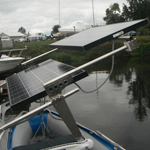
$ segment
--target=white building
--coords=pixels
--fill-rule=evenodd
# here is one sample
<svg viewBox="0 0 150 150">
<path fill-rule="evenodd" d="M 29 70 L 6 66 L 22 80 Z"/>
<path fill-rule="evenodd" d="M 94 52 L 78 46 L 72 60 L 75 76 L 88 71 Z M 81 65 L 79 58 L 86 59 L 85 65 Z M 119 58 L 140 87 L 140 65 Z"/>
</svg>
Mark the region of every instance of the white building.
<svg viewBox="0 0 150 150">
<path fill-rule="evenodd" d="M 13 40 L 15 43 L 17 41 L 18 42 L 20 38 L 22 38 L 26 36 L 22 33 L 18 32 L 4 32 L 6 33 L 2 33 L 1 32 L 0 37 L 7 36 L 11 39 L 9 40 Z"/>
</svg>

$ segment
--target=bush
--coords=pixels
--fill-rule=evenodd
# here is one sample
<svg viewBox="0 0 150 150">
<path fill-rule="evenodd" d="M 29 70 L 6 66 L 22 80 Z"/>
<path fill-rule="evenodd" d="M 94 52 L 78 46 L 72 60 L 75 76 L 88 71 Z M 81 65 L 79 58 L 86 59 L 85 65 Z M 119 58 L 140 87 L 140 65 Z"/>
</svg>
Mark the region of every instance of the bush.
<svg viewBox="0 0 150 150">
<path fill-rule="evenodd" d="M 53 53 L 51 56 L 52 59 L 65 63 L 69 63 L 70 65 L 71 61 L 71 56 L 68 54 L 64 52 L 60 52 L 58 53 Z"/>
<path fill-rule="evenodd" d="M 149 30 L 147 25 L 145 26 L 144 26 L 140 28 L 139 27 L 139 31 L 140 35 L 148 35 L 149 34 Z"/>
</svg>

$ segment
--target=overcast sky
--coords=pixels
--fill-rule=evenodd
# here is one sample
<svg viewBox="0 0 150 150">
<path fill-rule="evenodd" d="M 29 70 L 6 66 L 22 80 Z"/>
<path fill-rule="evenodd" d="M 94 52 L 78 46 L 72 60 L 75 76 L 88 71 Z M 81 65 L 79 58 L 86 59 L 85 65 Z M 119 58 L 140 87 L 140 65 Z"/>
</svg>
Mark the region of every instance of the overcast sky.
<svg viewBox="0 0 150 150">
<path fill-rule="evenodd" d="M 57 24 L 59 24 L 59 5 L 60 7 L 60 25 L 63 27 L 68 25 L 72 23 L 73 21 L 82 20 L 92 25 L 93 23 L 92 4 L 92 0 L 0 0 L 0 33 L 3 32 L 16 32 L 21 26 L 25 28 L 27 33 L 29 32 L 32 34 L 39 32 L 49 35 L 52 30 L 52 27 Z M 94 2 L 94 8 L 95 20 L 96 24 L 101 25 L 105 24 L 104 20 L 103 22 L 103 17 L 105 17 L 105 10 L 112 4 L 118 2 L 120 6 L 121 10 L 122 9 L 123 3 L 127 4 L 126 0 L 93 0 Z"/>
</svg>

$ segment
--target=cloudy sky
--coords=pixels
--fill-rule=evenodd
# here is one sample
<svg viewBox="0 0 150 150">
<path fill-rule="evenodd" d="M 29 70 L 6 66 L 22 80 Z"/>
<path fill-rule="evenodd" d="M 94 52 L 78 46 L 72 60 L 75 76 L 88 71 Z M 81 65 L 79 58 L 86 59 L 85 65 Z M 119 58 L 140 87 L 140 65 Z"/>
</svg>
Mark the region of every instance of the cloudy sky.
<svg viewBox="0 0 150 150">
<path fill-rule="evenodd" d="M 49 35 L 52 30 L 52 27 L 57 24 L 59 24 L 59 9 L 60 11 L 60 25 L 63 27 L 68 25 L 74 21 L 81 20 L 82 20 L 90 24 L 93 24 L 92 4 L 92 0 L 0 0 L 0 33 L 3 32 L 16 32 L 21 26 L 25 28 L 27 32 L 31 32 L 29 33 L 34 34 L 38 32 L 42 32 L 45 34 Z M 103 22 L 103 18 L 105 15 L 105 10 L 112 4 L 118 2 L 120 6 L 121 10 L 122 9 L 123 3 L 127 4 L 126 0 L 93 0 L 94 2 L 94 6 L 95 20 L 96 24 L 101 25 L 105 24 L 104 20 Z M 59 8 L 60 5 L 60 10 Z"/>
</svg>

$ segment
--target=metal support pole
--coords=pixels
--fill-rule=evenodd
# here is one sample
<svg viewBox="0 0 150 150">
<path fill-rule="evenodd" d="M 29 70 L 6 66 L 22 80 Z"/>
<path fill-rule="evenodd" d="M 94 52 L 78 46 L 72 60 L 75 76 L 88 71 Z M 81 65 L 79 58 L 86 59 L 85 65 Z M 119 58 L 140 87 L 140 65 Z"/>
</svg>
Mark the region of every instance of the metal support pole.
<svg viewBox="0 0 150 150">
<path fill-rule="evenodd" d="M 76 139 L 78 141 L 83 141 L 84 139 L 78 127 L 72 114 L 65 100 L 65 97 L 61 95 L 62 96 L 59 96 L 55 99 L 53 99 L 52 104 L 57 111 L 64 122 L 70 131 Z"/>
<path fill-rule="evenodd" d="M 23 50 L 21 50 L 18 56 L 19 58 L 21 55 Z"/>
<path fill-rule="evenodd" d="M 34 61 L 39 58 L 41 58 L 41 57 L 53 52 L 59 49 L 56 49 L 58 48 L 54 49 L 45 53 L 42 54 L 29 60 L 22 63 L 20 64 L 22 65 L 26 65 Z"/>
<path fill-rule="evenodd" d="M 1 127 L 0 128 L 0 132 L 4 130 L 8 129 L 14 126 L 22 123 L 30 119 L 34 116 L 36 115 L 43 110 L 48 107 L 52 105 L 52 102 L 50 102 L 46 103 L 46 104 L 39 107 L 31 111 L 24 115 L 17 118 L 10 122 L 6 124 Z"/>
<path fill-rule="evenodd" d="M 8 57 L 9 55 L 10 57 L 10 55 L 12 51 L 9 51 Z"/>
<path fill-rule="evenodd" d="M 24 115 L 19 117 L 8 123 L 0 127 L 0 132 L 1 132 L 12 127 L 22 123 L 30 119 L 39 113 L 43 110 L 52 105 L 52 101 L 49 102 L 31 111 L 26 114 L 24 114 Z M 79 89 L 75 89 L 73 90 L 63 96 L 67 97 L 77 92 L 78 90 L 79 92 Z"/>
<path fill-rule="evenodd" d="M 99 61 L 104 59 L 117 53 L 128 48 L 127 46 L 122 46 L 122 47 L 117 49 L 102 56 L 89 62 L 74 69 L 66 73 L 51 80 L 45 83 L 44 84 L 45 87 L 47 85 L 55 82 L 62 78 L 67 77 L 65 76 L 70 75 L 75 72 L 83 69 L 97 62 L 99 62 Z"/>
<path fill-rule="evenodd" d="M 93 17 L 93 27 L 95 27 L 95 22 L 94 11 L 94 7 L 93 0 L 92 1 L 92 5 Z"/>
</svg>

